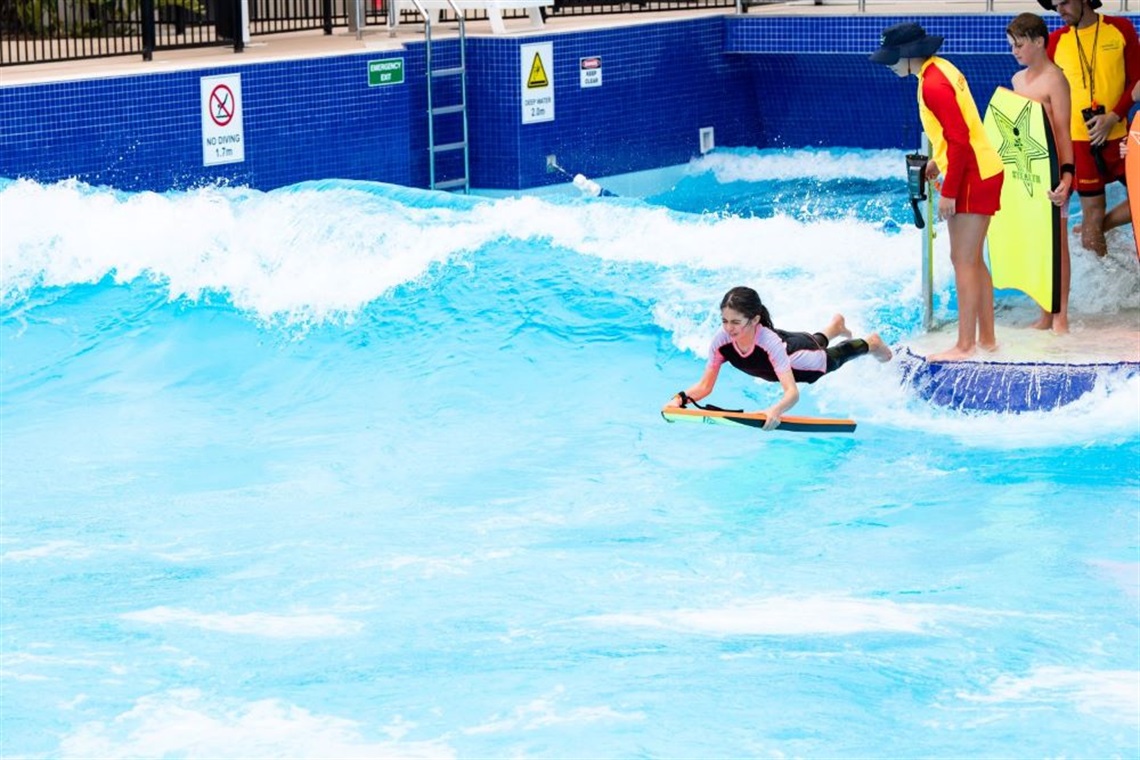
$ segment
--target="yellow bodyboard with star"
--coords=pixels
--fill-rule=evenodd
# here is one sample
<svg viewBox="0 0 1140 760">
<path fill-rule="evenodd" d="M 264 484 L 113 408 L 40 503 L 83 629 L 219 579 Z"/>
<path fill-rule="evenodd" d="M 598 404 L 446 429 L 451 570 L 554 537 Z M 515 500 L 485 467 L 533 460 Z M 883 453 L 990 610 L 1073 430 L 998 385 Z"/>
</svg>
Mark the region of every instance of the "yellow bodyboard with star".
<svg viewBox="0 0 1140 760">
<path fill-rule="evenodd" d="M 984 116 L 984 127 L 990 141 L 1003 161 L 1004 173 L 1000 210 L 992 217 L 987 236 L 989 262 L 995 288 L 1013 288 L 1030 295 L 1043 309 L 1056 313 L 1060 305 L 1061 222 L 1059 209 L 1049 200 L 1048 191 L 1057 186 L 1059 179 L 1058 158 L 1052 131 L 1042 105 L 1003 87 L 997 87 Z"/>
</svg>

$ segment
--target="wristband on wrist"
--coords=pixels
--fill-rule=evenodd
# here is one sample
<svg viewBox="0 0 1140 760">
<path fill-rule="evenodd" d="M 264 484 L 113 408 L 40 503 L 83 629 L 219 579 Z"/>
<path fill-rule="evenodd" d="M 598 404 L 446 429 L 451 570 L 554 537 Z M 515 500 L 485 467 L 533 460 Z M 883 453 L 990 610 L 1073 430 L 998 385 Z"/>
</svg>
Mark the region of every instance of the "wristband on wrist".
<svg viewBox="0 0 1140 760">
<path fill-rule="evenodd" d="M 1059 174 L 1063 175 L 1063 174 L 1067 173 L 1071 176 L 1074 176 L 1075 172 L 1075 168 L 1074 164 L 1070 163 L 1065 163 L 1060 166 Z"/>
</svg>

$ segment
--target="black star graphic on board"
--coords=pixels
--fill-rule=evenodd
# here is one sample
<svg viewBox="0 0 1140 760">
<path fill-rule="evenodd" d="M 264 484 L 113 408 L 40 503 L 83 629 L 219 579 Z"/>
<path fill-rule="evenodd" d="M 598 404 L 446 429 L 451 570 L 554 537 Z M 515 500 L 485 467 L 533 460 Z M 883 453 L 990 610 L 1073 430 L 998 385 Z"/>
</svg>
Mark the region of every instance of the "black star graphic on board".
<svg viewBox="0 0 1140 760">
<path fill-rule="evenodd" d="M 1047 148 L 1031 136 L 1029 126 L 1031 104 L 1026 102 L 1015 120 L 1010 121 L 1009 117 L 999 111 L 994 112 L 995 119 L 1003 141 L 997 152 L 1004 164 L 1012 164 L 1015 168 L 1014 177 L 1021 180 L 1029 196 L 1033 197 L 1033 175 L 1029 168 L 1034 160 L 1049 158 L 1049 153 Z"/>
</svg>

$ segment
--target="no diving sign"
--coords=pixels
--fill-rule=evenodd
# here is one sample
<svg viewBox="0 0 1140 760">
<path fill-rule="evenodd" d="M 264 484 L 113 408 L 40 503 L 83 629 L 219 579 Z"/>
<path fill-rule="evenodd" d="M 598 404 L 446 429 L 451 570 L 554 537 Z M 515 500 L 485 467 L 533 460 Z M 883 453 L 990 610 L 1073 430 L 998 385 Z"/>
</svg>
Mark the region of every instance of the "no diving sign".
<svg viewBox="0 0 1140 760">
<path fill-rule="evenodd" d="M 220 76 L 204 77 L 200 80 L 203 147 L 203 166 L 244 162 L 244 132 L 243 127 L 240 73 Z"/>
</svg>

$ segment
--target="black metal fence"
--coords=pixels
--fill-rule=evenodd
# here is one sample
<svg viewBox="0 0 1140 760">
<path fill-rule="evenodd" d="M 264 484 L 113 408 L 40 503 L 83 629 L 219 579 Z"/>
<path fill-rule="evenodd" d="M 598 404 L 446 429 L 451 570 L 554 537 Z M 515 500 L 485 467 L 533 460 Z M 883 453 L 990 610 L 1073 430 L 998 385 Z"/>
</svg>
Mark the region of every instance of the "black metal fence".
<svg viewBox="0 0 1140 760">
<path fill-rule="evenodd" d="M 136 54 L 149 61 L 153 51 L 227 45 L 240 52 L 243 44 L 239 31 L 242 8 L 248 8 L 250 36 L 310 30 L 331 34 L 338 27 L 356 28 L 355 0 L 0 0 L 0 66 L 85 59 Z M 546 15 L 585 15 L 650 12 L 667 10 L 735 7 L 735 0 L 556 0 Z M 387 0 L 363 0 L 365 26 L 385 26 L 388 22 Z M 419 18 L 410 3 L 402 3 L 402 21 L 412 22 Z M 524 17 L 526 10 L 503 10 L 503 18 Z M 483 12 L 469 11 L 466 17 L 471 20 L 486 18 Z M 781 0 L 748 0 L 752 5 Z"/>
</svg>

